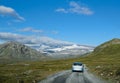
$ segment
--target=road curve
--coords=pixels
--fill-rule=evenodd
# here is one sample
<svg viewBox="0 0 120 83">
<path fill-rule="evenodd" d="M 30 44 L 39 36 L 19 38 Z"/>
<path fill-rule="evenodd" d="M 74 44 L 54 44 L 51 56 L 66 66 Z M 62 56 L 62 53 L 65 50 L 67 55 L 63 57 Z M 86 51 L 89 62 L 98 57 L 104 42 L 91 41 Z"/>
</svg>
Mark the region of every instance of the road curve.
<svg viewBox="0 0 120 83">
<path fill-rule="evenodd" d="M 88 73 L 87 69 L 83 72 L 85 73 L 73 72 L 70 70 L 60 72 L 56 74 L 50 76 L 46 79 L 39 82 L 37 83 L 109 83 L 101 79 L 96 76 L 95 76 L 89 72 Z"/>
</svg>

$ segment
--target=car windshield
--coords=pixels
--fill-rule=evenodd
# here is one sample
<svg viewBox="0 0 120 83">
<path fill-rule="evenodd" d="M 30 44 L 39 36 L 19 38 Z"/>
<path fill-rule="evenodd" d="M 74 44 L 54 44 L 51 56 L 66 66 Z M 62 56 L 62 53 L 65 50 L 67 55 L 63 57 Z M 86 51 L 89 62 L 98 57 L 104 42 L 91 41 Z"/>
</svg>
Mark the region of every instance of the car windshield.
<svg viewBox="0 0 120 83">
<path fill-rule="evenodd" d="M 72 65 L 77 65 L 82 66 L 82 63 L 76 62 Z"/>
</svg>

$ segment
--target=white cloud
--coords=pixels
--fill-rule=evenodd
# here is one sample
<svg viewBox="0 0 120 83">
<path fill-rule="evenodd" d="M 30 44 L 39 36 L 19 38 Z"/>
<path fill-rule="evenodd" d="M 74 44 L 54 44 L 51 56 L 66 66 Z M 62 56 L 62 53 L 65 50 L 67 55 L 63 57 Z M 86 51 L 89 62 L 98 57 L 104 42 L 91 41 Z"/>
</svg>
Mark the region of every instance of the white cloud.
<svg viewBox="0 0 120 83">
<path fill-rule="evenodd" d="M 22 17 L 12 8 L 4 6 L 0 6 L 0 15 L 3 16 L 10 16 L 20 21 L 23 21 L 26 20 Z"/>
<path fill-rule="evenodd" d="M 11 41 L 22 41 L 26 39 L 26 38 L 27 37 L 23 36 L 17 34 L 7 33 L 1 32 L 0 35 L 0 40 Z"/>
<path fill-rule="evenodd" d="M 18 31 L 26 32 L 30 32 L 41 33 L 44 31 L 42 30 L 33 29 L 32 27 L 26 27 L 28 28 L 24 28 Z"/>
<path fill-rule="evenodd" d="M 70 42 L 69 42 L 58 40 L 53 39 L 48 37 L 42 36 L 26 36 L 12 33 L 0 32 L 0 40 L 5 41 L 15 41 L 20 42 L 26 44 L 34 44 L 32 43 L 37 44 L 52 44 L 50 45 L 59 44 L 70 44 Z"/>
<path fill-rule="evenodd" d="M 56 9 L 56 12 L 69 13 L 83 14 L 86 15 L 92 15 L 93 13 L 93 11 L 92 11 L 87 7 L 82 6 L 74 1 L 71 1 L 69 4 L 69 8 L 64 9 L 66 8 L 60 8 Z"/>
<path fill-rule="evenodd" d="M 60 12 L 67 13 L 69 12 L 65 10 L 67 9 L 62 8 L 58 8 L 57 10 L 56 8 L 56 12 Z"/>
<path fill-rule="evenodd" d="M 36 38 L 37 37 L 31 36 L 26 36 L 17 34 L 4 32 L 0 32 L 0 40 L 7 41 L 15 41 L 23 43 L 37 43 L 38 42 Z"/>
</svg>

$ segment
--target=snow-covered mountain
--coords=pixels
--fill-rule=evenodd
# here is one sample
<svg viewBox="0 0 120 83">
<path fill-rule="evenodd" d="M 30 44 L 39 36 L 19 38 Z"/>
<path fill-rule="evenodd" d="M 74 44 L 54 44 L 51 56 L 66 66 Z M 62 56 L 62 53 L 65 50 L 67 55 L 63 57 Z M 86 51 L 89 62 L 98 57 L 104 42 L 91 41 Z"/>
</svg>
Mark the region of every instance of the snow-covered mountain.
<svg viewBox="0 0 120 83">
<path fill-rule="evenodd" d="M 80 45 L 72 43 L 66 43 L 62 42 L 64 43 L 59 43 L 55 44 L 55 43 L 50 44 L 46 43 L 40 44 L 26 44 L 26 45 L 31 47 L 37 50 L 38 51 L 39 51 L 49 56 L 60 58 L 61 56 L 61 58 L 64 57 L 75 57 L 79 55 L 80 57 L 82 55 L 93 51 L 94 47 L 85 45 Z"/>
</svg>

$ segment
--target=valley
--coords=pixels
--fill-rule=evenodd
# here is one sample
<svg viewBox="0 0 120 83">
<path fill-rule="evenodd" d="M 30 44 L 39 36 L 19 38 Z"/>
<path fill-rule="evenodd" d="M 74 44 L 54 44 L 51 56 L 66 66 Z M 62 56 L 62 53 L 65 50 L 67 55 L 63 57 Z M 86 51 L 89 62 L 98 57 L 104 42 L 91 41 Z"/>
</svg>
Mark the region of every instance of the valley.
<svg viewBox="0 0 120 83">
<path fill-rule="evenodd" d="M 0 79 L 1 83 L 6 83 L 10 82 L 15 83 L 22 80 L 26 83 L 30 83 L 35 80 L 35 81 L 39 82 L 39 81 L 44 79 L 48 76 L 56 73 L 62 71 L 71 69 L 71 67 L 72 63 L 77 61 L 78 62 L 83 62 L 89 69 L 89 71 L 98 76 L 106 80 L 108 80 L 114 83 L 120 82 L 120 65 L 119 67 L 120 61 L 119 55 L 120 43 L 119 45 L 120 40 L 118 39 L 113 39 L 111 40 L 106 42 L 102 44 L 95 48 L 95 49 L 91 54 L 90 52 L 87 56 L 74 58 L 66 59 L 56 59 L 58 60 L 52 59 L 48 59 L 33 61 L 14 61 L 16 62 L 11 61 L 9 62 L 8 60 L 2 63 L 0 63 Z M 3 60 L 5 60 L 4 58 Z"/>
</svg>

